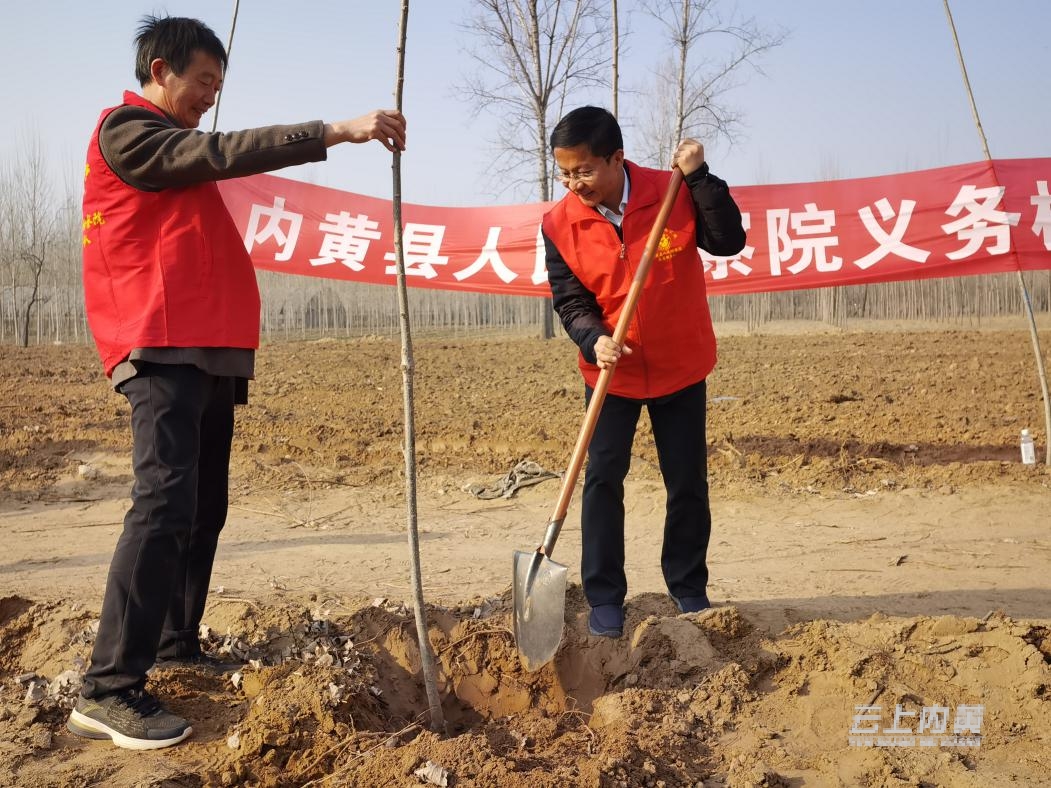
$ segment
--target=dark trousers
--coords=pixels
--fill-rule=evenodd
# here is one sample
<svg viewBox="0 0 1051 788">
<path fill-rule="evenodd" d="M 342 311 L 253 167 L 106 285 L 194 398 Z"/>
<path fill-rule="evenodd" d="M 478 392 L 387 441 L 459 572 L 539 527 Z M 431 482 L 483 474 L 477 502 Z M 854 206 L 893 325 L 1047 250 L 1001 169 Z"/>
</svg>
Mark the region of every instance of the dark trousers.
<svg viewBox="0 0 1051 788">
<path fill-rule="evenodd" d="M 228 475 L 234 416 L 234 378 L 210 375 L 191 365 L 143 364 L 138 375 L 120 386 L 131 406 L 134 477 L 132 501 L 110 565 L 98 633 L 81 694 L 91 698 L 145 685 L 147 671 L 157 659 L 193 655 L 200 651 L 198 632 L 205 605 L 218 538 L 226 518 L 228 502 Z"/>
<path fill-rule="evenodd" d="M 711 528 L 707 476 L 706 429 L 706 383 L 702 381 L 670 395 L 650 400 L 636 400 L 610 395 L 606 396 L 589 448 L 582 503 L 582 557 L 581 570 L 584 593 L 590 605 L 623 604 L 628 589 L 624 568 L 624 481 L 629 468 L 633 441 L 642 406 L 648 409 L 667 496 L 661 567 L 669 592 L 677 597 L 705 595 L 708 576 L 706 558 Z M 592 390 L 586 386 L 586 401 L 590 402 Z"/>
</svg>

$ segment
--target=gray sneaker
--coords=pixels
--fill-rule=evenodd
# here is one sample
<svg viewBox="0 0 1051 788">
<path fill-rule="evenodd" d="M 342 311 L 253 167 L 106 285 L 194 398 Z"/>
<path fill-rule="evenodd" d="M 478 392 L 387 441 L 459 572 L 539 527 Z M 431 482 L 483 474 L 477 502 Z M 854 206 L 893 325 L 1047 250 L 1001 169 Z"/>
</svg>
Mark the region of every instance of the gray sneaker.
<svg viewBox="0 0 1051 788">
<path fill-rule="evenodd" d="M 122 692 L 96 699 L 79 697 L 67 723 L 68 730 L 78 735 L 94 739 L 111 739 L 116 746 L 128 749 L 141 750 L 164 748 L 181 742 L 192 733 L 192 728 L 186 720 L 166 711 L 156 699 L 144 690 L 127 690 Z"/>
</svg>

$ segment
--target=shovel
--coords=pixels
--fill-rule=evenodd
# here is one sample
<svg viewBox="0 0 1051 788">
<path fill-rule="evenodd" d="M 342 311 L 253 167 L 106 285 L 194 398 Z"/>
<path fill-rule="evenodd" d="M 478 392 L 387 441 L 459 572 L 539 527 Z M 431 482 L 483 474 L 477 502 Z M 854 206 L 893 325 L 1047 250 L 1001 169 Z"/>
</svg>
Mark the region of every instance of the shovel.
<svg viewBox="0 0 1051 788">
<path fill-rule="evenodd" d="M 601 371 L 595 387 L 563 481 L 554 512 L 549 522 L 541 545 L 534 552 L 515 551 L 513 557 L 513 578 L 512 593 L 514 634 L 522 665 L 528 672 L 536 671 L 553 658 L 561 641 L 563 631 L 567 567 L 552 560 L 551 555 L 566 516 L 572 495 L 616 365 L 610 365 Z M 652 228 L 613 335 L 613 342 L 622 345 L 683 178 L 682 172 L 675 167 L 658 215 Z"/>
</svg>

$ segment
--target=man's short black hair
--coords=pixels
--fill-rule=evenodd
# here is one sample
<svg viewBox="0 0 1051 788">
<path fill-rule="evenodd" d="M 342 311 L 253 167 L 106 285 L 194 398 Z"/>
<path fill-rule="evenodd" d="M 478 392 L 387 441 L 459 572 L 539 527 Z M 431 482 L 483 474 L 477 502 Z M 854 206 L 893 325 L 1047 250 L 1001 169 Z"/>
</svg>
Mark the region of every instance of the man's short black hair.
<svg viewBox="0 0 1051 788">
<path fill-rule="evenodd" d="M 615 117 L 607 110 L 592 106 L 584 106 L 571 111 L 557 123 L 550 137 L 551 148 L 572 148 L 585 144 L 593 155 L 607 159 L 617 151 L 623 149 L 623 139 L 620 127 Z"/>
<path fill-rule="evenodd" d="M 152 79 L 150 64 L 155 58 L 163 59 L 177 75 L 181 75 L 189 65 L 194 53 L 199 50 L 213 57 L 221 63 L 224 73 L 228 64 L 227 53 L 222 43 L 211 29 L 197 19 L 177 17 L 157 17 L 149 15 L 142 18 L 135 38 L 136 48 L 135 74 L 141 86 L 146 86 Z"/>
</svg>

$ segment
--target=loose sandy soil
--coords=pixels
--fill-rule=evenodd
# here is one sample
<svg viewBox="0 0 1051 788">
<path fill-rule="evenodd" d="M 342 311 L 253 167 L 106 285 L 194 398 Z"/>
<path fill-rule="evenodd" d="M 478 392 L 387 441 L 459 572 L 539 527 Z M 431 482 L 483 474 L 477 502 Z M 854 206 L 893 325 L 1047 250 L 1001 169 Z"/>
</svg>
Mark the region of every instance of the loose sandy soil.
<svg viewBox="0 0 1051 788">
<path fill-rule="evenodd" d="M 121 526 L 130 480 L 127 404 L 104 384 L 93 350 L 82 346 L 0 350 L 0 786 L 411 786 L 446 783 L 455 786 L 979 786 L 1051 784 L 1051 475 L 1018 463 L 1018 431 L 1030 427 L 1044 456 L 1043 408 L 1025 327 L 1013 322 L 979 330 L 875 326 L 845 332 L 786 325 L 752 337 L 722 326 L 719 367 L 709 382 L 709 448 L 714 526 L 710 561 L 713 611 L 677 616 L 658 569 L 664 494 L 646 418 L 640 426 L 627 493 L 628 628 L 623 640 L 589 639 L 579 580 L 579 493 L 554 556 L 570 566 L 565 637 L 555 661 L 535 674 L 522 671 L 510 629 L 510 554 L 537 546 L 556 499 L 557 479 L 521 488 L 510 498 L 481 499 L 468 490 L 495 486 L 523 459 L 557 473 L 565 466 L 583 414 L 581 385 L 569 342 L 510 338 L 417 339 L 415 357 L 419 521 L 425 599 L 446 724 L 444 736 L 429 730 L 407 559 L 400 350 L 396 337 L 288 342 L 263 347 L 249 406 L 238 411 L 230 518 L 220 546 L 206 618 L 205 648 L 246 662 L 236 681 L 180 669 L 154 672 L 149 687 L 194 723 L 193 738 L 170 750 L 136 754 L 67 734 L 64 724 L 90 649 L 108 561 Z M 945 707 L 947 730 L 900 746 L 851 746 L 851 726 L 893 728 L 898 705 L 900 727 L 917 731 L 921 710 Z M 980 741 L 949 741 L 970 707 L 981 707 Z M 856 706 L 878 706 L 877 720 L 855 720 Z"/>
</svg>

